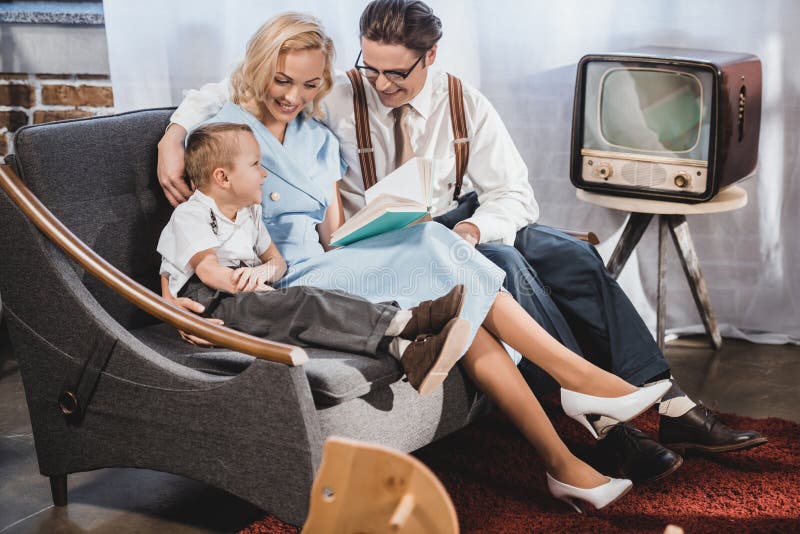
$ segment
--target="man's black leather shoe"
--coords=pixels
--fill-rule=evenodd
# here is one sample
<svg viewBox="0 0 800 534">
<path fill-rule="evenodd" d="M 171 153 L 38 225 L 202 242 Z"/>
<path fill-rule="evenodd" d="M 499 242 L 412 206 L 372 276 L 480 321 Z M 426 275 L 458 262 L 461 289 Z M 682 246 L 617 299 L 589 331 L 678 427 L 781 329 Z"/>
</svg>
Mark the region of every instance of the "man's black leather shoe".
<svg viewBox="0 0 800 534">
<path fill-rule="evenodd" d="M 704 452 L 723 452 L 747 449 L 766 443 L 768 439 L 755 431 L 737 431 L 722 423 L 713 412 L 701 404 L 696 406 L 680 417 L 675 418 L 664 416 L 660 416 L 659 440 L 668 447 L 680 453 L 684 453 L 689 450 L 696 450 Z"/>
<path fill-rule="evenodd" d="M 634 426 L 627 423 L 621 423 L 614 426 L 603 439 L 599 441 L 598 446 L 604 460 L 618 475 L 636 482 L 643 482 L 659 480 L 673 473 L 682 465 L 683 460 L 680 455 L 665 447 Z"/>
</svg>

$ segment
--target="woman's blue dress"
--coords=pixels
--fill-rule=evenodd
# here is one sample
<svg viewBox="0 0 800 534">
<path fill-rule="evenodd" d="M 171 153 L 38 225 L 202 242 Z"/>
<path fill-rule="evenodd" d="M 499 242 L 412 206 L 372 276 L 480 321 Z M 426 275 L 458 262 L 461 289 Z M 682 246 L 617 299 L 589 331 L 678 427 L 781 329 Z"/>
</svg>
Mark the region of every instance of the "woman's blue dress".
<svg viewBox="0 0 800 534">
<path fill-rule="evenodd" d="M 250 125 L 261 148 L 262 163 L 269 173 L 263 186 L 263 220 L 273 240 L 289 266 L 287 273 L 275 287 L 303 285 L 345 291 L 375 302 L 395 301 L 404 309 L 417 305 L 421 301 L 442 296 L 457 284 L 465 284 L 467 297 L 461 316 L 471 322 L 471 339 L 484 319 L 502 285 L 505 273 L 457 235 L 438 223 L 424 223 L 373 237 L 327 252 L 320 245 L 316 227 L 323 219 L 336 183 L 343 173 L 337 138 L 326 127 L 303 114 L 287 126 L 283 144 L 253 115 L 233 103 L 227 103 L 218 114 L 207 122 L 230 122 Z M 512 352 L 512 358 L 519 363 L 519 353 Z"/>
</svg>

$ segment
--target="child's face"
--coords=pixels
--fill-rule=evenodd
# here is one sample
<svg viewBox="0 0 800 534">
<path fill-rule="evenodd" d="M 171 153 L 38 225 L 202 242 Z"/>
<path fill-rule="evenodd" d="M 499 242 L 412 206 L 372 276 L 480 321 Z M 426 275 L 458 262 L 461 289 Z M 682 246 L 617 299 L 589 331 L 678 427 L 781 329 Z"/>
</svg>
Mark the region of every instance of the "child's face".
<svg viewBox="0 0 800 534">
<path fill-rule="evenodd" d="M 248 206 L 261 203 L 262 197 L 262 186 L 268 173 L 261 163 L 261 154 L 259 146 L 254 136 L 248 132 L 237 132 L 239 151 L 238 155 L 234 158 L 232 167 L 228 173 L 230 184 L 230 193 L 240 207 Z"/>
</svg>

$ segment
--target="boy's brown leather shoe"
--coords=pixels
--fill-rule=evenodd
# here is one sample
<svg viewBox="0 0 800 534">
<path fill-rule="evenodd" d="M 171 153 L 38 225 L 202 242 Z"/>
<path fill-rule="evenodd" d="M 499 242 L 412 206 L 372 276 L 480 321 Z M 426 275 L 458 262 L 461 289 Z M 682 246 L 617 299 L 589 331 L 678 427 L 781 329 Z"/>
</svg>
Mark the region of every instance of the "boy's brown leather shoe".
<svg viewBox="0 0 800 534">
<path fill-rule="evenodd" d="M 401 338 L 414 340 L 421 334 L 438 334 L 447 323 L 461 312 L 465 298 L 465 289 L 463 285 L 458 285 L 445 295 L 434 300 L 423 301 L 417 306 L 410 309 L 412 316 L 405 328 L 399 335 Z"/>
<path fill-rule="evenodd" d="M 469 321 L 459 318 L 453 318 L 435 335 L 424 334 L 417 337 L 403 353 L 400 360 L 410 384 L 422 395 L 427 395 L 437 388 L 445 379 L 450 370 L 465 351 L 470 329 Z"/>
</svg>

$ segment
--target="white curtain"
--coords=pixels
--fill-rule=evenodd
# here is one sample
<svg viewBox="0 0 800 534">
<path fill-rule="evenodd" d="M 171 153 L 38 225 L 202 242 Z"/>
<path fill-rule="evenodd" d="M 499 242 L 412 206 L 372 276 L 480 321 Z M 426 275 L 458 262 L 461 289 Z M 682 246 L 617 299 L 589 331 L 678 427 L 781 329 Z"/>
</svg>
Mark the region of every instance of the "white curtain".
<svg viewBox="0 0 800 534">
<path fill-rule="evenodd" d="M 647 44 L 748 52 L 759 56 L 763 64 L 763 99 L 759 170 L 754 177 L 742 183 L 751 198 L 747 207 L 732 212 L 688 217 L 714 310 L 724 334 L 744 336 L 760 331 L 776 335 L 753 338 L 763 342 L 800 342 L 800 243 L 797 235 L 800 189 L 794 184 L 800 176 L 800 73 L 793 50 L 800 50 L 800 3 L 790 0 L 703 0 L 601 0 L 464 1 L 428 1 L 444 23 L 437 64 L 480 88 L 499 110 L 530 169 L 531 181 L 542 209 L 541 222 L 560 227 L 592 229 L 602 238 L 601 255 L 609 256 L 624 221 L 624 213 L 578 202 L 569 179 L 570 132 L 576 63 L 584 54 L 622 50 Z M 297 0 L 291 3 L 263 0 L 139 0 L 104 0 L 111 74 L 117 111 L 178 104 L 183 90 L 225 77 L 242 56 L 246 40 L 265 19 L 288 8 L 315 13 L 320 18 L 337 44 L 337 67 L 350 68 L 358 52 L 357 24 L 366 1 Z M 656 233 L 649 229 L 619 279 L 648 324 L 654 325 Z M 675 252 L 669 248 L 667 326 L 686 329 L 700 322 Z"/>
</svg>

